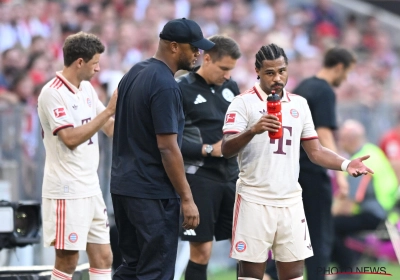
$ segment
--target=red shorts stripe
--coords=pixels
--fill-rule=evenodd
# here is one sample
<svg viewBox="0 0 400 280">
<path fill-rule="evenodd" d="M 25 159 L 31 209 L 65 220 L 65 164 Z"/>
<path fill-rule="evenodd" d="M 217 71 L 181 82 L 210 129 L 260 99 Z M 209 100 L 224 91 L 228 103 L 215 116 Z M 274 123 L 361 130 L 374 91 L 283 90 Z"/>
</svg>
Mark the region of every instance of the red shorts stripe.
<svg viewBox="0 0 400 280">
<path fill-rule="evenodd" d="M 61 199 L 59 199 L 58 201 L 57 199 L 56 218 L 56 237 L 55 248 L 58 249 L 64 249 L 65 247 L 65 240 L 64 242 L 65 236 L 65 200 Z"/>
<path fill-rule="evenodd" d="M 235 245 L 235 235 L 237 224 L 238 216 L 239 214 L 239 210 L 241 202 L 241 196 L 238 194 L 235 207 L 234 219 L 233 221 L 232 238 L 231 245 L 230 256 L 232 256 L 232 251 Z"/>
</svg>

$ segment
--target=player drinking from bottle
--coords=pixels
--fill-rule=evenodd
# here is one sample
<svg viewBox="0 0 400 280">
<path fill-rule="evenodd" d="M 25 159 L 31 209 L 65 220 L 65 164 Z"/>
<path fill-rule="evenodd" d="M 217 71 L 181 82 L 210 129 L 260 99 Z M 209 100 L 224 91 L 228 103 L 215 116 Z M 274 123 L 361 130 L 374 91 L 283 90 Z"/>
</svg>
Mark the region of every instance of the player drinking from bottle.
<svg viewBox="0 0 400 280">
<path fill-rule="evenodd" d="M 234 99 L 228 109 L 225 120 L 222 153 L 226 158 L 238 155 L 239 177 L 237 184 L 233 226 L 231 256 L 239 261 L 239 280 L 263 278 L 268 252 L 271 247 L 277 264 L 279 280 L 303 280 L 304 259 L 313 255 L 301 197 L 302 189 L 298 183 L 299 165 L 299 150 L 302 145 L 311 161 L 326 168 L 346 171 L 354 177 L 373 172 L 361 162 L 370 156 L 365 156 L 349 161 L 320 145 L 308 105 L 304 98 L 287 92 L 284 88 L 288 78 L 288 60 L 283 49 L 274 44 L 263 46 L 256 55 L 255 69 L 259 80 L 253 87 Z M 266 98 L 274 91 L 280 96 L 282 105 L 282 124 L 277 117 L 266 113 Z M 277 132 L 281 125 L 284 133 L 280 139 L 270 139 L 266 131 Z"/>
</svg>

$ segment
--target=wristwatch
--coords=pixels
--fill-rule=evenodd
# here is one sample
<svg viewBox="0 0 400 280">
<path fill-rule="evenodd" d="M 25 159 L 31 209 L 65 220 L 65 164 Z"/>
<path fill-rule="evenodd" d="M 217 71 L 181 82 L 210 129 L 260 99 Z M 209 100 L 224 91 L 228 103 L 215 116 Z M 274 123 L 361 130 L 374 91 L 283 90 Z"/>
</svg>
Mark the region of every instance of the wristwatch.
<svg viewBox="0 0 400 280">
<path fill-rule="evenodd" d="M 207 157 L 211 157 L 211 154 L 213 150 L 213 146 L 208 144 L 208 145 L 205 146 L 205 152 L 207 153 Z"/>
</svg>

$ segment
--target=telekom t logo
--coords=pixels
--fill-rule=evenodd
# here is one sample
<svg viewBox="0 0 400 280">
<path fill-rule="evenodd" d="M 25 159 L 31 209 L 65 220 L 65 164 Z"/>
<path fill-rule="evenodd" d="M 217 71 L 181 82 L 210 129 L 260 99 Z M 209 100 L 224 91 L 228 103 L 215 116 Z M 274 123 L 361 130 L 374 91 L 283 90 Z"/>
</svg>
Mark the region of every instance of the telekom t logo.
<svg viewBox="0 0 400 280">
<path fill-rule="evenodd" d="M 82 125 L 86 124 L 87 123 L 92 119 L 90 118 L 86 118 L 88 119 L 83 119 L 82 121 Z M 89 145 L 93 144 L 93 142 L 91 138 L 89 140 L 88 146 Z"/>
<path fill-rule="evenodd" d="M 283 126 L 282 129 L 283 129 L 282 133 L 282 137 L 279 139 L 270 139 L 270 144 L 275 144 L 276 141 L 274 140 L 278 140 L 278 149 L 273 153 L 277 154 L 281 154 L 286 155 L 286 154 L 283 150 L 283 148 L 284 142 L 286 146 L 291 146 L 292 140 L 287 138 L 289 138 L 292 136 L 292 127 L 287 126 Z M 287 136 L 285 141 L 285 135 L 286 137 L 287 133 L 285 133 L 285 129 L 288 130 L 289 134 L 288 137 Z"/>
</svg>

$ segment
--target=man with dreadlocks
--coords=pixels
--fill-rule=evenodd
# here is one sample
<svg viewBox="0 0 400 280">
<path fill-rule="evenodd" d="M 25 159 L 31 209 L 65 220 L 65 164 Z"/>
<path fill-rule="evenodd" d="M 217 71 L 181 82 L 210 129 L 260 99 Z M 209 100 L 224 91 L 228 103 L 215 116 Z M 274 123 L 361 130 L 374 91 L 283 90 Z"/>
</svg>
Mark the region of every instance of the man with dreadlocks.
<svg viewBox="0 0 400 280">
<path fill-rule="evenodd" d="M 317 136 L 308 104 L 303 97 L 289 93 L 284 88 L 288 78 L 287 66 L 288 60 L 283 49 L 273 43 L 262 47 L 256 55 L 255 69 L 259 81 L 253 87 L 235 98 L 227 110 L 223 132 L 222 154 L 227 158 L 237 155 L 240 172 L 237 184 L 233 226 L 231 257 L 239 260 L 239 280 L 262 279 L 264 274 L 268 252 L 272 248 L 280 280 L 303 280 L 304 259 L 311 257 L 313 253 L 302 201 L 302 189 L 298 183 L 299 167 L 299 153 L 301 144 L 312 162 L 329 169 L 346 171 L 354 177 L 374 172 L 362 163 L 370 156 L 364 156 L 350 161 L 321 146 Z M 282 104 L 282 124 L 276 116 L 266 114 L 266 99 L 273 91 L 280 96 Z M 270 139 L 267 132 L 276 132 L 281 125 L 283 130 L 283 136 L 279 139 Z"/>
</svg>

